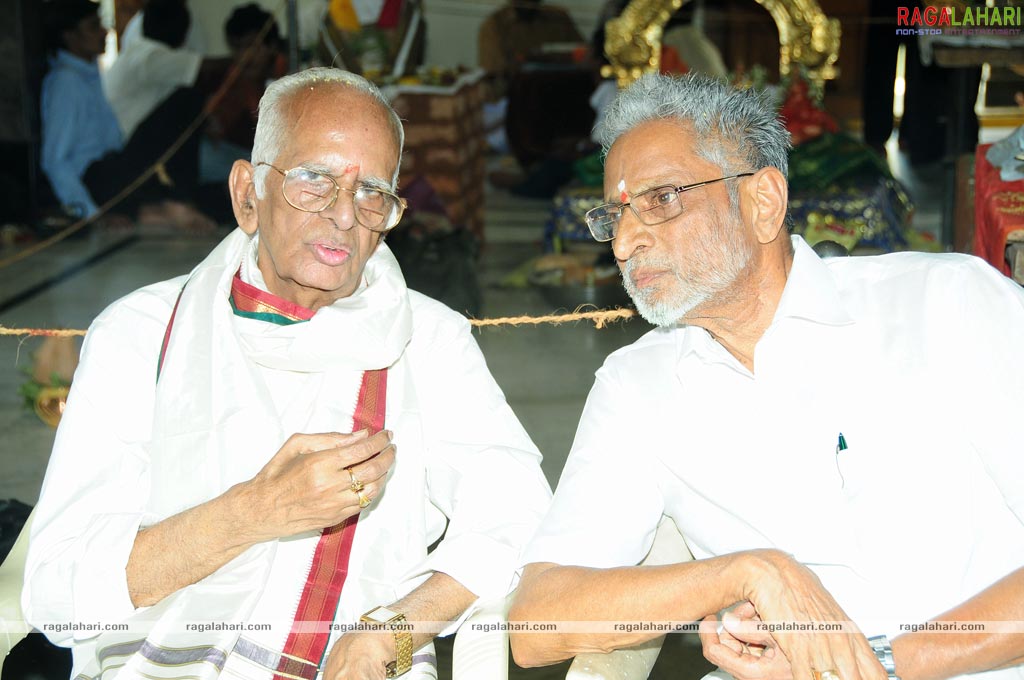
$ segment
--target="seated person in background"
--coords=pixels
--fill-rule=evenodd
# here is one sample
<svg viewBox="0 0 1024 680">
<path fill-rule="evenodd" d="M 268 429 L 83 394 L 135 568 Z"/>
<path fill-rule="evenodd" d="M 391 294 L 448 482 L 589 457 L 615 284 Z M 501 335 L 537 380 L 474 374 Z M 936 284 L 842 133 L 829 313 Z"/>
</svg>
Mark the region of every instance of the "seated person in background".
<svg viewBox="0 0 1024 680">
<path fill-rule="evenodd" d="M 97 206 L 83 180 L 83 175 L 90 164 L 107 154 L 121 150 L 122 135 L 113 111 L 103 94 L 97 60 L 104 50 L 106 31 L 101 24 L 96 4 L 87 0 L 64 0 L 51 3 L 47 21 L 47 35 L 53 42 L 53 55 L 42 84 L 40 108 L 42 145 L 41 164 L 58 199 L 69 212 L 83 216 L 95 214 Z"/>
<path fill-rule="evenodd" d="M 1019 428 L 1024 407 L 1024 365 L 1018 358 L 1024 331 L 1024 290 L 976 257 L 909 253 L 821 260 L 800 237 L 787 234 L 789 136 L 769 99 L 706 77 L 647 75 L 619 94 L 602 123 L 605 204 L 588 212 L 588 225 L 598 241 L 610 241 L 627 289 L 641 314 L 658 329 L 611 355 L 597 375 L 550 511 L 526 553 L 527 565 L 510 616 L 511 620 L 686 622 L 711 617 L 703 638 L 707 658 L 740 680 L 886 680 L 939 680 L 956 676 L 1009 680 L 1024 678 L 1024 638 L 1024 459 Z M 610 625 L 581 633 L 512 634 L 512 648 L 519 665 L 548 664 L 582 652 L 630 647 L 660 635 L 652 630 L 617 631 Z M 666 515 L 683 536 L 696 561 L 653 567 L 638 566 Z M 968 631 L 947 622 L 954 634 L 914 629 L 935 621 L 1001 622 Z M 716 612 L 740 604 L 721 637 L 714 628 Z M 736 619 L 759 615 L 771 634 Z"/>
<path fill-rule="evenodd" d="M 41 97 L 42 166 L 59 200 L 70 214 L 89 217 L 97 212 L 97 206 L 108 201 L 146 170 L 186 127 L 191 119 L 179 120 L 163 117 L 146 126 L 149 135 L 133 135 L 125 142 L 114 112 L 103 93 L 97 59 L 104 49 L 105 31 L 100 23 L 97 4 L 88 0 L 56 0 L 48 4 L 47 31 L 55 46 L 55 54 L 43 82 Z M 144 203 L 146 217 L 186 228 L 199 229 L 212 227 L 203 216 L 179 201 L 167 201 L 168 193 L 154 177 L 115 208 L 118 213 L 135 214 Z M 178 155 L 188 153 L 188 144 Z"/>
<path fill-rule="evenodd" d="M 143 25 L 146 6 L 149 2 L 136 0 L 138 6 L 137 10 L 133 8 L 134 14 L 130 15 L 130 18 L 125 25 L 119 41 L 119 47 L 122 52 L 133 42 L 143 36 Z M 185 49 L 198 54 L 206 54 L 207 48 L 202 29 L 195 23 L 191 23 L 183 45 Z M 122 2 L 118 1 L 117 6 L 117 12 L 121 11 Z M 187 0 L 180 0 L 184 5 Z"/>
<path fill-rule="evenodd" d="M 143 19 L 143 35 L 126 46 L 103 77 L 104 91 L 126 136 L 134 136 L 156 156 L 163 152 L 178 136 L 168 139 L 167 128 L 174 129 L 180 134 L 200 115 L 205 101 L 205 89 L 196 85 L 200 78 L 221 80 L 227 60 L 204 60 L 201 54 L 181 48 L 192 20 L 184 0 L 149 0 Z M 173 184 L 173 193 L 180 201 L 192 204 L 198 200 L 200 134 L 194 132 L 165 167 Z"/>
<path fill-rule="evenodd" d="M 239 225 L 190 275 L 148 286 L 113 304 L 94 322 L 87 337 L 37 506 L 26 566 L 24 616 L 58 644 L 74 648 L 74 673 L 107 678 L 248 678 L 282 677 L 333 680 L 389 677 L 436 678 L 429 643 L 480 598 L 501 598 L 514 586 L 520 550 L 536 529 L 551 497 L 536 450 L 489 373 L 464 317 L 408 288 L 383 235 L 398 223 L 406 205 L 395 193 L 404 131 L 388 100 L 367 80 L 339 69 L 317 68 L 284 77 L 269 86 L 261 102 L 252 161 L 236 161 L 230 180 L 234 213 Z M 363 615 L 374 622 L 403 616 L 415 630 L 349 630 Z M 125 623 L 122 633 L 47 628 L 46 622 Z M 267 630 L 237 629 L 248 623 L 269 625 Z"/>
<path fill-rule="evenodd" d="M 507 93 L 508 78 L 525 62 L 545 45 L 556 43 L 581 43 L 583 39 L 571 17 L 565 9 L 550 5 L 542 4 L 542 0 L 509 0 L 506 4 L 488 16 L 481 25 L 478 34 L 478 63 L 487 74 L 491 85 L 493 98 L 499 98 Z"/>
<path fill-rule="evenodd" d="M 201 173 L 203 181 L 219 181 L 223 187 L 235 159 L 250 157 L 254 138 L 259 101 L 268 83 L 287 73 L 287 57 L 283 48 L 283 42 L 273 16 L 253 2 L 234 9 L 223 28 L 233 63 L 238 65 L 246 57 L 241 71 L 229 89 L 210 112 L 201 151 Z M 259 41 L 260 34 L 268 21 L 274 22 L 265 36 Z"/>
<path fill-rule="evenodd" d="M 143 18 L 143 35 L 125 46 L 103 77 L 103 87 L 125 135 L 130 136 L 140 124 L 159 106 L 178 90 L 191 88 L 195 85 L 203 63 L 203 55 L 181 48 L 192 19 L 182 0 L 150 0 Z"/>
<path fill-rule="evenodd" d="M 284 45 L 277 25 L 270 13 L 262 9 L 255 2 L 234 9 L 225 25 L 225 35 L 234 64 L 240 63 L 244 54 L 248 57 L 241 73 L 235 84 L 212 115 L 218 121 L 223 132 L 222 138 L 251 152 L 254 139 L 259 102 L 268 84 L 286 74 L 288 66 Z M 262 40 L 258 42 L 259 34 L 269 20 L 273 24 Z"/>
<path fill-rule="evenodd" d="M 479 31 L 479 63 L 487 73 L 491 101 L 485 109 L 485 124 L 490 135 L 503 124 L 508 148 L 517 161 L 518 170 L 500 170 L 490 174 L 491 184 L 508 187 L 513 193 L 534 198 L 549 198 L 572 177 L 572 163 L 581 155 L 580 144 L 587 142 L 594 117 L 588 102 L 595 85 L 589 53 L 570 15 L 562 8 L 541 4 L 541 0 L 517 0 L 508 3 L 487 17 Z M 555 44 L 576 44 L 571 51 L 558 50 L 544 53 L 543 47 Z M 498 134 L 491 141 L 493 148 L 504 150 L 506 145 Z"/>
</svg>

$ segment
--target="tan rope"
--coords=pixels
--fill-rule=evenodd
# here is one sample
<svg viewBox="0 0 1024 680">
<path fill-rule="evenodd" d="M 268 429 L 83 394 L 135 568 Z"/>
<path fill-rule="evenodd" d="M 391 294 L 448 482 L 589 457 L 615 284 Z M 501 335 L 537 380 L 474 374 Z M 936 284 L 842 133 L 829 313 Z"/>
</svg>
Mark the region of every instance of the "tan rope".
<svg viewBox="0 0 1024 680">
<path fill-rule="evenodd" d="M 477 327 L 534 325 L 547 324 L 555 325 L 578 321 L 593 321 L 597 329 L 601 329 L 614 322 L 628 320 L 636 315 L 632 309 L 599 310 L 582 313 L 579 308 L 573 313 L 534 317 L 529 316 L 504 317 L 488 319 L 470 319 L 470 325 Z M 36 336 L 61 337 L 84 336 L 87 331 L 78 329 L 9 328 L 0 324 L 0 336 Z"/>
<path fill-rule="evenodd" d="M 471 325 L 478 327 L 510 325 L 511 326 L 548 324 L 557 325 L 569 322 L 585 320 L 593 321 L 596 328 L 601 329 L 610 323 L 632 318 L 635 314 L 634 310 L 618 308 L 611 310 L 599 310 L 587 312 L 581 312 L 582 306 L 572 313 L 534 317 L 530 316 L 504 317 L 489 319 L 470 319 Z"/>
<path fill-rule="evenodd" d="M 210 98 L 201 113 L 179 137 L 150 167 L 113 197 L 101 205 L 93 215 L 79 220 L 63 230 L 40 242 L 0 261 L 0 270 L 27 258 L 65 239 L 96 221 L 147 181 L 156 173 L 166 173 L 164 165 L 199 128 L 238 78 L 243 69 L 274 24 L 273 14 L 262 28 L 257 38 L 228 73 L 218 90 Z"/>
<path fill-rule="evenodd" d="M 13 336 L 36 336 L 59 337 L 84 336 L 87 331 L 78 329 L 51 329 L 29 328 L 10 328 L 0 325 L 0 335 Z"/>
</svg>

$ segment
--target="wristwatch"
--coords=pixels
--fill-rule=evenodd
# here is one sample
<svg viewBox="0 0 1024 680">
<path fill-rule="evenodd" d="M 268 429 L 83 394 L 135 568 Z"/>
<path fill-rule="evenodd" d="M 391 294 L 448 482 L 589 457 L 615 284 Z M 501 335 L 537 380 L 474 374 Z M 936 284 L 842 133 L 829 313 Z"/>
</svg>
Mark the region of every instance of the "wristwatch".
<svg viewBox="0 0 1024 680">
<path fill-rule="evenodd" d="M 896 673 L 894 657 L 889 639 L 884 635 L 880 635 L 868 638 L 868 642 L 875 654 L 879 662 L 885 670 L 890 680 L 900 680 Z"/>
<path fill-rule="evenodd" d="M 394 637 L 397 659 L 385 665 L 386 678 L 396 678 L 408 672 L 412 666 L 413 643 L 411 630 L 406 626 L 397 626 L 407 622 L 405 615 L 380 606 L 378 606 L 362 615 L 360 621 L 378 624 L 389 627 Z"/>
</svg>

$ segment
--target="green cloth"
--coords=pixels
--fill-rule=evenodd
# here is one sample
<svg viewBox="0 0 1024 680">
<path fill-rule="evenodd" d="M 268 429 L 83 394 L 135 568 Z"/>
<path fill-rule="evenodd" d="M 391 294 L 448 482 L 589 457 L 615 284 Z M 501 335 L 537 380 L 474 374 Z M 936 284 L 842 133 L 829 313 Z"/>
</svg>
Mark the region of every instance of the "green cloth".
<svg viewBox="0 0 1024 680">
<path fill-rule="evenodd" d="M 863 143 L 843 133 L 824 133 L 795 147 L 789 153 L 789 186 L 792 193 L 819 191 L 838 185 L 844 187 L 874 183 L 882 179 L 893 179 L 885 161 L 869 147 Z"/>
</svg>

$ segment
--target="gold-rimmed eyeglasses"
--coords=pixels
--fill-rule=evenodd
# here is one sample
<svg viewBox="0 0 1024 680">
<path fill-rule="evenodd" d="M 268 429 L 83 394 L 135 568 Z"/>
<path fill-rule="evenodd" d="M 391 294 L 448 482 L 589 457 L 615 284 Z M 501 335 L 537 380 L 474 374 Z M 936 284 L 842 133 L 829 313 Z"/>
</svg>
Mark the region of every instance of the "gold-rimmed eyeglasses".
<svg viewBox="0 0 1024 680">
<path fill-rule="evenodd" d="M 679 199 L 679 194 L 696 188 L 719 182 L 754 175 L 748 172 L 682 186 L 668 185 L 656 187 L 642 192 L 632 197 L 628 203 L 609 203 L 598 206 L 585 213 L 585 220 L 594 239 L 600 242 L 612 241 L 616 236 L 617 229 L 626 207 L 645 225 L 654 226 L 668 221 L 682 214 L 683 207 Z"/>
<path fill-rule="evenodd" d="M 387 232 L 398 224 L 407 206 L 406 201 L 388 190 L 364 184 L 352 189 L 341 187 L 333 176 L 301 166 L 286 171 L 266 162 L 258 162 L 255 166 L 268 166 L 283 176 L 281 191 L 288 204 L 303 212 L 318 213 L 328 209 L 336 203 L 339 193 L 343 191 L 352 195 L 355 220 L 362 226 L 374 232 Z"/>
</svg>

